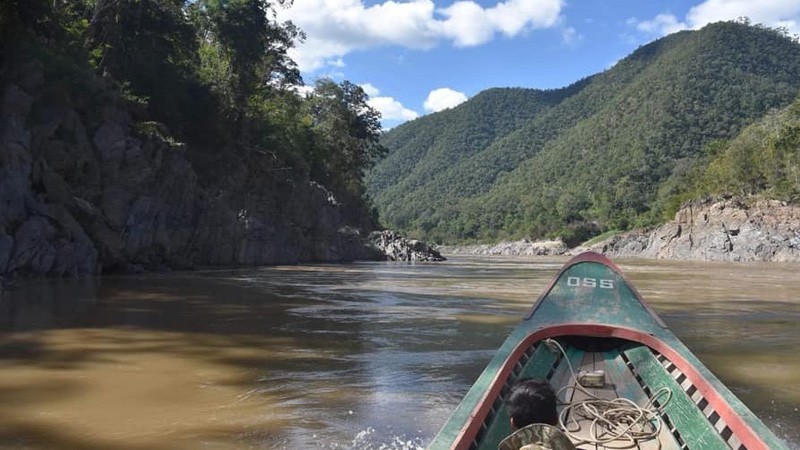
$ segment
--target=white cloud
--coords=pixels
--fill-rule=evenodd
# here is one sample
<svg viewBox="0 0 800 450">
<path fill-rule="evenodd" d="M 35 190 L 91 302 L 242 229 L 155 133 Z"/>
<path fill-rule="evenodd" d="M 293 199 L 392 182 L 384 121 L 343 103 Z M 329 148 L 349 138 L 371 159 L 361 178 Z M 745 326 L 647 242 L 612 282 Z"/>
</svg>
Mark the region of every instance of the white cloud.
<svg viewBox="0 0 800 450">
<path fill-rule="evenodd" d="M 688 28 L 686 24 L 678 21 L 677 17 L 671 14 L 660 14 L 652 19 L 636 23 L 636 28 L 641 31 L 651 34 L 664 35 L 670 34 Z"/>
<path fill-rule="evenodd" d="M 715 21 L 735 19 L 739 17 L 749 17 L 752 23 L 762 23 L 769 26 L 784 26 L 794 33 L 800 33 L 800 3 L 796 0 L 708 0 L 692 8 L 687 15 L 687 20 L 694 29 Z"/>
<path fill-rule="evenodd" d="M 367 95 L 371 97 L 378 96 L 380 92 L 378 88 L 373 85 L 369 83 L 365 83 L 359 85 L 364 91 Z"/>
<path fill-rule="evenodd" d="M 572 27 L 567 27 L 562 30 L 562 40 L 564 44 L 568 45 L 572 45 L 583 39 L 582 35 L 578 33 L 576 29 Z"/>
<path fill-rule="evenodd" d="M 460 1 L 455 3 L 449 8 L 440 9 L 439 12 L 445 16 L 446 20 L 439 22 L 437 27 L 442 35 L 453 40 L 455 45 L 462 47 L 479 45 L 490 40 L 496 30 L 493 24 L 487 20 L 486 11 L 479 5 L 470 1 Z"/>
<path fill-rule="evenodd" d="M 278 10 L 278 19 L 291 20 L 307 34 L 307 40 L 289 53 L 305 72 L 312 71 L 328 65 L 343 65 L 342 57 L 350 52 L 385 45 L 391 45 L 417 49 L 431 48 L 443 42 L 450 42 L 457 46 L 473 46 L 486 43 L 499 33 L 512 37 L 530 30 L 557 26 L 565 0 L 509 0 L 498 3 L 491 7 L 484 7 L 472 0 L 458 0 L 447 7 L 437 8 L 432 0 L 412 0 L 401 3 L 391 0 L 369 6 L 365 5 L 364 0 L 295 0 L 291 7 Z"/>
<path fill-rule="evenodd" d="M 367 104 L 381 113 L 382 121 L 406 121 L 416 119 L 420 114 L 403 106 L 402 103 L 391 97 L 385 96 L 379 96 L 381 90 L 369 83 L 365 83 L 359 85 L 369 97 Z"/>
<path fill-rule="evenodd" d="M 501 31 L 508 36 L 514 36 L 522 31 L 527 27 L 536 28 L 546 28 L 554 26 L 558 21 L 563 3 L 562 1 L 510 0 L 498 4 L 494 7 L 486 10 L 487 18 Z"/>
<path fill-rule="evenodd" d="M 411 120 L 418 118 L 419 114 L 416 112 L 403 106 L 402 103 L 391 97 L 374 97 L 369 99 L 367 103 L 381 113 L 382 120 L 400 120 L 404 121 Z"/>
<path fill-rule="evenodd" d="M 294 85 L 290 87 L 295 91 L 293 92 L 295 92 L 302 97 L 304 97 L 310 95 L 314 92 L 314 88 L 313 86 L 305 85 Z"/>
<path fill-rule="evenodd" d="M 742 17 L 748 17 L 752 23 L 760 23 L 772 27 L 786 27 L 791 34 L 800 34 L 800 1 L 796 0 L 706 0 L 691 8 L 683 20 L 679 20 L 674 14 L 660 14 L 650 20 L 640 21 L 636 19 L 628 19 L 628 25 L 635 25 L 638 30 L 651 34 L 664 35 L 683 29 L 698 29 L 710 23 L 719 21 L 732 20 Z"/>
<path fill-rule="evenodd" d="M 328 63 L 330 66 L 338 68 L 344 68 L 346 65 L 341 57 L 336 59 L 330 60 L 329 59 Z"/>
<path fill-rule="evenodd" d="M 424 104 L 425 111 L 435 112 L 454 107 L 468 100 L 466 95 L 460 92 L 447 88 L 439 88 L 430 92 Z"/>
</svg>

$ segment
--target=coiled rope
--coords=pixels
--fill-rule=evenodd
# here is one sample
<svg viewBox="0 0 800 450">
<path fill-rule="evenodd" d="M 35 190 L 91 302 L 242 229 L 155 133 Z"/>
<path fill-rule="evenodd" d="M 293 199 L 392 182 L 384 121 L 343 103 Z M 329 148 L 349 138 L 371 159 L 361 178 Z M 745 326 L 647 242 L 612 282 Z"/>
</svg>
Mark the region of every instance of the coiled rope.
<svg viewBox="0 0 800 450">
<path fill-rule="evenodd" d="M 563 347 L 555 339 L 546 339 L 545 344 L 552 349 L 558 349 L 566 360 L 574 384 L 558 390 L 557 397 L 569 389 L 578 390 L 590 398 L 581 401 L 566 403 L 559 416 L 559 424 L 562 430 L 578 445 L 586 443 L 602 445 L 608 448 L 630 448 L 637 446 L 637 441 L 657 438 L 664 424 L 660 417 L 663 412 L 663 407 L 671 400 L 672 392 L 668 387 L 661 388 L 652 395 L 643 407 L 626 398 L 619 398 L 608 400 L 597 397 L 582 386 Z M 583 420 L 591 421 L 588 437 L 576 435 L 582 428 L 579 422 Z M 659 401 L 660 406 L 655 406 L 655 401 Z M 663 401 L 658 399 L 667 396 Z"/>
</svg>

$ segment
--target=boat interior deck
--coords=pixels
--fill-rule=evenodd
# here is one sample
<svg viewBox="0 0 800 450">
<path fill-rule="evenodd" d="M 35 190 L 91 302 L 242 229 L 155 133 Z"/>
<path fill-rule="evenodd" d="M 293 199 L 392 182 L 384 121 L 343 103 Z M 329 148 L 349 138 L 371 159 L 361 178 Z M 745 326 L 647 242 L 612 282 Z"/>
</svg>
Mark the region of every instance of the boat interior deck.
<svg viewBox="0 0 800 450">
<path fill-rule="evenodd" d="M 605 373 L 604 387 L 587 389 L 591 395 L 603 399 L 626 398 L 641 406 L 646 405 L 651 397 L 662 388 L 668 388 L 672 393 L 671 398 L 659 395 L 655 405 L 661 407 L 662 426 L 658 437 L 634 441 L 622 440 L 601 444 L 576 443 L 579 449 L 594 450 L 627 448 L 645 450 L 666 449 L 730 449 L 739 450 L 745 448 L 697 389 L 678 368 L 663 356 L 646 346 L 618 339 L 593 339 L 564 337 L 557 339 L 565 352 L 555 351 L 542 342 L 532 345 L 518 361 L 471 447 L 476 450 L 496 450 L 500 441 L 512 432 L 504 403 L 511 386 L 521 378 L 545 378 L 559 394 L 559 412 L 569 404 L 591 398 L 579 389 L 562 388 L 575 385 L 575 380 L 569 368 L 570 364 L 575 372 L 601 370 Z M 573 434 L 581 438 L 590 438 L 591 420 L 578 420 Z"/>
</svg>

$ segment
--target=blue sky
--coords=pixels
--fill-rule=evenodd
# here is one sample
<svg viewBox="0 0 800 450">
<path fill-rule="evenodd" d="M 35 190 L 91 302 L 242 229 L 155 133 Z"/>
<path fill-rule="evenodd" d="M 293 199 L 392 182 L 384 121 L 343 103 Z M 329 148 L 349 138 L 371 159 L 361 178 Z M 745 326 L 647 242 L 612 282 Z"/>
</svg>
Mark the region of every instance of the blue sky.
<svg viewBox="0 0 800 450">
<path fill-rule="evenodd" d="M 640 46 L 667 34 L 684 29 L 696 29 L 712 22 L 747 16 L 754 23 L 785 27 L 793 34 L 800 34 L 800 0 L 678 0 L 666 2 L 639 0 L 295 0 L 290 8 L 278 8 L 278 20 L 291 20 L 307 34 L 307 40 L 291 52 L 308 85 L 323 77 L 360 84 L 370 96 L 370 104 L 382 113 L 384 127 L 391 128 L 407 120 L 457 105 L 483 90 L 494 87 L 558 88 L 608 68 Z"/>
</svg>

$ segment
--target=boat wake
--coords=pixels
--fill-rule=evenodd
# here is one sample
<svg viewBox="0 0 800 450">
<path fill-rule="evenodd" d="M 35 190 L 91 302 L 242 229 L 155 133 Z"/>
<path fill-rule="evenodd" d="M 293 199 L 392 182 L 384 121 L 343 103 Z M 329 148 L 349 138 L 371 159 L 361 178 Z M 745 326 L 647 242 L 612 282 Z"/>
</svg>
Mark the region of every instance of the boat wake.
<svg viewBox="0 0 800 450">
<path fill-rule="evenodd" d="M 422 438 L 418 437 L 410 438 L 404 435 L 398 436 L 388 436 L 388 433 L 380 433 L 371 427 L 359 432 L 352 442 L 351 450 L 424 450 L 424 444 Z"/>
</svg>

